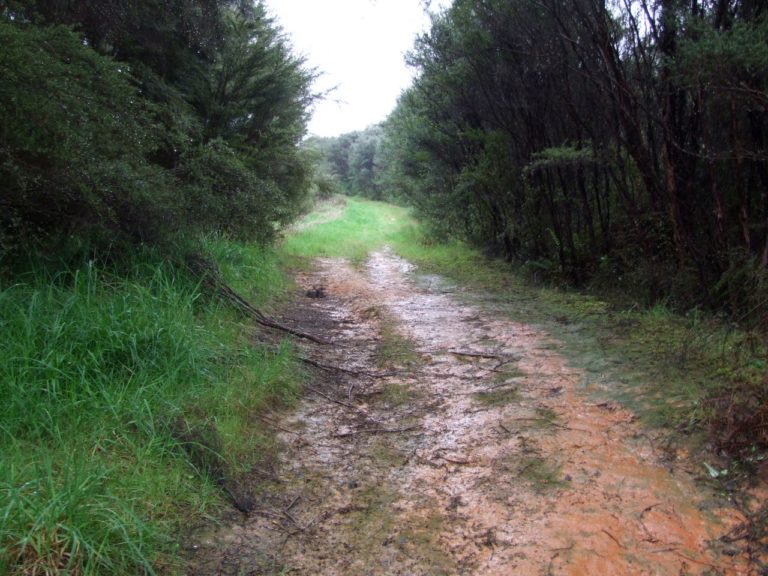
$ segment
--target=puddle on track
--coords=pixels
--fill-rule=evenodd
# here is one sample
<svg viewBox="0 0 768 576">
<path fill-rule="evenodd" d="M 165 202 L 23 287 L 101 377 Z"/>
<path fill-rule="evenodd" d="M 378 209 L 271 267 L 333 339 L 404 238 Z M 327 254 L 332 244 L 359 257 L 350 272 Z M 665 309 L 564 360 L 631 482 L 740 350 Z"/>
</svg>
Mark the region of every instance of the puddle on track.
<svg viewBox="0 0 768 576">
<path fill-rule="evenodd" d="M 580 392 L 585 376 L 557 352 L 558 341 L 539 330 L 458 300 L 438 277 L 414 277 L 411 266 L 387 249 L 374 253 L 361 271 L 340 260 L 318 260 L 316 271 L 298 279 L 305 288 L 323 284 L 329 297 L 310 301 L 305 306 L 335 345 L 311 350 L 313 359 L 357 373 L 332 373 L 318 393 L 308 395 L 297 410 L 280 420 L 284 453 L 279 483 L 250 517 L 202 540 L 196 573 L 236 574 L 569 575 L 624 574 L 672 575 L 689 574 L 752 574 L 747 559 L 714 543 L 742 517 L 728 508 L 714 508 L 684 471 L 667 469 L 658 459 L 651 441 L 629 412 L 613 402 L 601 402 Z M 415 344 L 420 360 L 406 369 L 378 368 L 375 359 L 380 324 L 387 321 Z M 408 393 L 394 400 L 386 391 L 395 386 Z"/>
</svg>

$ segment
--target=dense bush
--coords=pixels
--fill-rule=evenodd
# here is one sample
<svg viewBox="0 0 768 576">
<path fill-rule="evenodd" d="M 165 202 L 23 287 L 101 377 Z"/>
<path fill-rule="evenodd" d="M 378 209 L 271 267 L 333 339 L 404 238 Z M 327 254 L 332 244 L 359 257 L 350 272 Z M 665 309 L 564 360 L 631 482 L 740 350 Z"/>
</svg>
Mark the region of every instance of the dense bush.
<svg viewBox="0 0 768 576">
<path fill-rule="evenodd" d="M 292 55 L 283 35 L 259 3 L 251 5 L 207 0 L 178 0 L 174 9 L 162 3 L 66 3 L 20 0 L 0 8 L 0 201 L 0 249 L 7 256 L 33 245 L 51 250 L 74 241 L 95 251 L 114 250 L 119 243 L 163 245 L 167 250 L 202 233 L 221 232 L 266 242 L 277 227 L 293 219 L 309 187 L 309 171 L 298 145 L 305 131 L 312 73 L 304 69 L 303 60 Z"/>
<path fill-rule="evenodd" d="M 56 240 L 69 235 L 85 236 L 125 232 L 140 240 L 151 240 L 160 234 L 158 216 L 169 203 L 169 182 L 162 170 L 149 164 L 144 157 L 155 147 L 157 135 L 151 123 L 151 105 L 142 99 L 131 81 L 126 67 L 100 55 L 83 44 L 79 35 L 62 25 L 43 29 L 30 26 L 20 26 L 0 19 L 0 74 L 3 80 L 0 84 L 0 203 L 3 207 L 0 222 L 4 250 L 11 249 L 31 240 Z M 142 214 L 133 213 L 140 207 Z"/>
<path fill-rule="evenodd" d="M 257 238 L 264 241 L 271 239 L 274 232 L 274 225 L 279 219 L 276 209 L 282 193 L 273 182 L 259 178 L 256 173 L 245 165 L 242 158 L 222 140 L 214 140 L 182 155 L 177 172 L 186 183 L 185 191 L 188 196 L 186 204 L 186 221 L 197 229 L 231 234 L 241 238 Z"/>
</svg>

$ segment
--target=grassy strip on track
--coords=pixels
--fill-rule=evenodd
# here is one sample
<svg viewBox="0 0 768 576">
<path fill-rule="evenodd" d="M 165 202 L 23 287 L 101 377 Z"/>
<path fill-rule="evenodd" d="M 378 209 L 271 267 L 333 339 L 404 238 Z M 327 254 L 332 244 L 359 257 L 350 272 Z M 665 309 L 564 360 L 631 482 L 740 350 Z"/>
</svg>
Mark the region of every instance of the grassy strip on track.
<svg viewBox="0 0 768 576">
<path fill-rule="evenodd" d="M 395 242 L 403 227 L 415 225 L 404 208 L 381 202 L 368 201 L 355 198 L 343 199 L 346 205 L 337 213 L 338 217 L 329 220 L 319 219 L 313 214 L 308 215 L 299 225 L 296 232 L 286 237 L 282 243 L 280 252 L 292 263 L 319 257 L 344 257 L 356 265 L 363 262 L 371 250 Z"/>
<path fill-rule="evenodd" d="M 225 305 L 202 295 L 196 281 L 148 250 L 116 269 L 89 263 L 51 273 L 51 266 L 40 263 L 31 266 L 32 272 L 0 286 L 0 567 L 0 574 L 133 574 L 172 573 L 184 570 L 177 551 L 183 529 L 216 515 L 226 506 L 211 469 L 180 441 L 180 433 L 213 437 L 212 446 L 233 475 L 245 472 L 271 450 L 269 434 L 254 422 L 254 413 L 276 404 L 290 402 L 301 385 L 290 346 L 276 351 L 255 347 L 248 327 Z M 227 278 L 259 306 L 268 306 L 286 287 L 274 255 L 268 250 L 212 238 L 205 241 Z"/>
<path fill-rule="evenodd" d="M 754 333 L 742 331 L 711 315 L 694 311 L 686 315 L 675 314 L 662 305 L 647 309 L 616 304 L 589 294 L 566 289 L 532 285 L 505 263 L 491 260 L 462 242 L 436 243 L 429 240 L 406 209 L 382 203 L 350 198 L 346 209 L 336 220 L 319 222 L 288 238 L 283 247 L 283 253 L 292 256 L 339 256 L 361 262 L 367 253 L 386 244 L 425 273 L 438 273 L 457 281 L 470 289 L 467 295 L 476 303 L 518 321 L 538 325 L 557 337 L 561 352 L 584 371 L 584 389 L 612 395 L 637 412 L 646 423 L 655 426 L 674 427 L 703 439 L 708 427 L 718 415 L 713 399 L 739 394 L 749 395 L 755 390 L 767 385 L 765 378 L 768 356 L 764 345 Z"/>
</svg>

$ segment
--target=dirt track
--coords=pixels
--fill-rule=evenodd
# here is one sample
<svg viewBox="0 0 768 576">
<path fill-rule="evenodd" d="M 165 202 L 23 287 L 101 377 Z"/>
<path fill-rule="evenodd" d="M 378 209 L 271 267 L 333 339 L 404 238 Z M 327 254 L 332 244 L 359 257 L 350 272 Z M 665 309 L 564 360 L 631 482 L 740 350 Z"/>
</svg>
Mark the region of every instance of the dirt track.
<svg viewBox="0 0 768 576">
<path fill-rule="evenodd" d="M 700 491 L 682 470 L 669 469 L 631 413 L 614 403 L 586 395 L 590 377 L 569 366 L 554 338 L 530 326 L 515 323 L 458 299 L 439 277 L 413 276 L 410 265 L 385 249 L 372 255 L 362 271 L 336 260 L 319 260 L 316 271 L 298 279 L 305 288 L 324 285 L 326 298 L 307 299 L 311 330 L 322 330 L 335 344 L 312 350 L 315 361 L 348 369 L 315 382 L 299 409 L 278 422 L 285 447 L 279 479 L 249 518 L 201 539 L 206 560 L 198 566 L 199 573 L 234 574 L 489 574 L 670 574 L 751 574 L 746 558 L 716 540 L 741 519 L 735 513 L 699 496 Z"/>
</svg>

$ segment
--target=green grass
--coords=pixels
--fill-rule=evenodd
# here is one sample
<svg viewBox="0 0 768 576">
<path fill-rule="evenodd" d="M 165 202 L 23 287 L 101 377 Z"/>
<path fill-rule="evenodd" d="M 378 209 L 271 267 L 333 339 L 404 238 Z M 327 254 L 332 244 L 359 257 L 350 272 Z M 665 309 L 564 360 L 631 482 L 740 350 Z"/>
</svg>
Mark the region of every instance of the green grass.
<svg viewBox="0 0 768 576">
<path fill-rule="evenodd" d="M 362 263 L 371 250 L 393 243 L 404 234 L 404 229 L 415 225 L 406 209 L 386 203 L 369 201 L 356 198 L 348 198 L 344 210 L 339 210 L 339 217 L 332 219 L 319 219 L 313 214 L 308 215 L 298 227 L 299 231 L 286 237 L 281 246 L 281 253 L 289 258 L 340 257 L 345 258 L 356 264 Z"/>
<path fill-rule="evenodd" d="M 516 387 L 507 387 L 505 388 L 498 388 L 491 390 L 478 392 L 473 394 L 473 398 L 480 403 L 486 406 L 493 406 L 491 407 L 501 406 L 515 402 L 520 399 L 520 395 Z"/>
<path fill-rule="evenodd" d="M 548 490 L 565 487 L 568 484 L 562 479 L 561 466 L 539 457 L 522 458 L 519 464 L 517 470 L 518 477 L 530 483 L 537 492 L 544 492 Z"/>
<path fill-rule="evenodd" d="M 224 504 L 221 491 L 178 440 L 179 422 L 216 431 L 221 460 L 229 463 L 234 474 L 259 460 L 267 434 L 253 425 L 253 413 L 271 404 L 291 401 L 300 384 L 289 347 L 273 351 L 255 347 L 240 318 L 220 303 L 203 295 L 195 281 L 146 251 L 118 269 L 88 263 L 54 273 L 42 265 L 32 266 L 34 272 L 0 287 L 0 574 L 141 574 L 181 570 L 176 550 L 182 529 L 218 513 Z M 275 266 L 275 258 L 259 248 L 240 246 L 219 239 L 209 241 L 229 281 L 244 288 L 257 304 L 264 305 L 279 292 L 282 280 Z"/>
<path fill-rule="evenodd" d="M 270 305 L 284 297 L 290 284 L 280 267 L 279 257 L 274 250 L 265 248 L 257 244 L 245 244 L 233 242 L 218 236 L 208 236 L 203 241 L 203 247 L 215 260 L 228 284 L 247 299 L 265 309 L 269 309 Z"/>
<path fill-rule="evenodd" d="M 385 403 L 390 407 L 397 407 L 407 405 L 412 403 L 420 397 L 419 392 L 415 390 L 411 385 L 394 383 L 389 383 L 384 387 L 382 397 Z"/>
<path fill-rule="evenodd" d="M 412 368 L 419 362 L 420 358 L 416 350 L 416 343 L 398 330 L 394 321 L 384 316 L 379 323 L 379 339 L 374 354 L 374 358 L 376 365 L 380 368 L 392 368 L 400 366 Z"/>
</svg>

